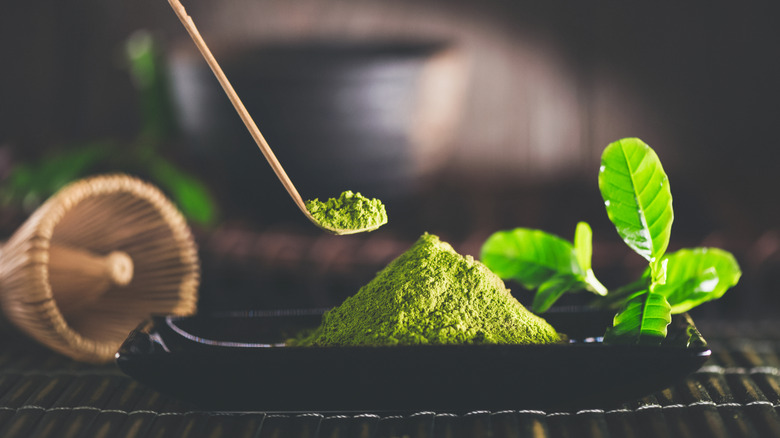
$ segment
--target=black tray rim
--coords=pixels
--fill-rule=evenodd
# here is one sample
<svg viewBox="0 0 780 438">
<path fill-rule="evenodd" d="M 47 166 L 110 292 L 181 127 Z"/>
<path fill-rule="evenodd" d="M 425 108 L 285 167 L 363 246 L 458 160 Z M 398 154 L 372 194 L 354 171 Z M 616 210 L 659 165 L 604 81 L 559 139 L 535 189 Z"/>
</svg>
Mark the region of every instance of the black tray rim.
<svg viewBox="0 0 780 438">
<path fill-rule="evenodd" d="M 357 390 L 346 390 L 339 403 L 329 404 L 319 389 L 335 390 L 326 381 L 332 376 L 343 380 L 360 371 L 359 367 L 351 368 L 350 362 L 368 361 L 382 368 L 382 363 L 410 359 L 457 375 L 463 387 L 473 391 L 484 391 L 483 386 L 496 387 L 496 380 L 466 382 L 469 378 L 450 367 L 449 362 L 458 361 L 498 373 L 510 373 L 512 369 L 482 365 L 479 360 L 519 362 L 522 357 L 538 358 L 552 362 L 583 361 L 590 363 L 631 360 L 641 364 L 644 360 L 668 364 L 680 364 L 679 369 L 668 369 L 659 374 L 654 382 L 633 382 L 630 375 L 614 377 L 624 380 L 627 388 L 611 388 L 617 392 L 613 397 L 606 393 L 589 399 L 597 405 L 603 406 L 625 397 L 644 395 L 652 389 L 660 390 L 681 380 L 704 364 L 712 352 L 687 315 L 675 315 L 673 323 L 679 327 L 692 327 L 701 342 L 684 348 L 679 346 L 605 345 L 597 341 L 539 345 L 511 345 L 501 344 L 308 347 L 235 343 L 223 345 L 211 345 L 216 340 L 204 343 L 203 338 L 187 339 L 171 328 L 181 321 L 209 321 L 215 318 L 316 318 L 323 309 L 294 309 L 279 311 L 248 311 L 226 312 L 185 317 L 166 315 L 155 316 L 141 324 L 129 336 L 116 355 L 116 363 L 123 372 L 147 385 L 180 398 L 189 399 L 209 409 L 239 411 L 310 412 L 361 412 L 396 411 L 404 408 L 401 395 L 391 395 L 385 404 L 365 402 L 366 394 Z M 235 364 L 251 364 L 260 368 L 260 372 L 273 372 L 277 379 L 294 379 L 296 371 L 315 374 L 311 381 L 294 389 L 299 392 L 311 391 L 312 403 L 299 406 L 286 399 L 281 388 L 266 389 L 265 396 L 271 399 L 284 400 L 277 405 L 256 401 L 250 392 L 252 387 L 267 387 L 268 380 L 243 375 L 244 381 L 231 381 L 229 376 L 219 383 L 202 380 L 202 394 L 194 387 L 187 388 L 182 376 L 176 373 L 176 367 L 202 367 L 205 374 L 229 374 Z M 435 406 L 429 405 L 437 400 L 423 397 L 411 410 L 442 410 L 463 412 L 472 410 L 513 408 L 568 409 L 593 406 L 585 399 L 561 403 L 551 397 L 536 404 L 527 400 L 513 404 L 510 400 L 520 388 L 496 388 L 500 395 L 494 403 L 486 395 L 480 399 L 483 404 L 471 406 L 450 400 Z M 233 403 L 221 400 L 219 385 L 235 386 L 235 390 L 248 392 Z M 389 376 L 386 381 L 366 382 L 382 391 L 393 392 L 392 383 L 398 383 L 399 376 Z M 544 364 L 522 363 L 520 369 L 544 373 Z M 589 315 L 590 310 L 563 309 L 561 315 L 581 314 Z M 262 370 L 271 365 L 294 363 L 291 369 Z M 160 375 L 148 372 L 155 367 L 169 368 Z M 431 387 L 447 389 L 443 381 Z M 565 380 L 571 391 L 572 377 Z"/>
</svg>

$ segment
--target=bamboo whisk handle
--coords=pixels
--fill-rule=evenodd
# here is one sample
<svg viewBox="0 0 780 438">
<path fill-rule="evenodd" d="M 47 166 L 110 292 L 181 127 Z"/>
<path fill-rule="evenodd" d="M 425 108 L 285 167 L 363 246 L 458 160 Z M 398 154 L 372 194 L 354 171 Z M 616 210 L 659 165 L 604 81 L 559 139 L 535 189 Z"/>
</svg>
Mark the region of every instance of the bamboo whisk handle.
<svg viewBox="0 0 780 438">
<path fill-rule="evenodd" d="M 96 300 L 110 288 L 114 286 L 125 286 L 133 280 L 134 266 L 132 259 L 127 253 L 120 251 L 114 251 L 105 256 L 94 254 L 86 250 L 77 248 L 57 245 L 52 245 L 49 250 L 49 259 L 48 263 L 49 279 L 53 294 L 61 312 L 66 313 L 76 310 Z"/>
<path fill-rule="evenodd" d="M 133 277 L 134 267 L 132 259 L 127 253 L 120 251 L 115 251 L 108 254 L 104 259 L 104 266 L 107 273 L 113 284 L 119 286 L 124 286 L 130 283 Z"/>
</svg>

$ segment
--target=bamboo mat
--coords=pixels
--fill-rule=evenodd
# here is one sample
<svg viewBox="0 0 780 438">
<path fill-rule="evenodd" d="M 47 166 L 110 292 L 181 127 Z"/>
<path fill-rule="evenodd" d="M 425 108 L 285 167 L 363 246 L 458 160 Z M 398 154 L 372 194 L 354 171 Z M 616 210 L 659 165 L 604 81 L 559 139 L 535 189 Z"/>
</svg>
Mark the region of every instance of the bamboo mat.
<svg viewBox="0 0 780 438">
<path fill-rule="evenodd" d="M 697 372 L 679 384 L 645 398 L 608 409 L 583 410 L 576 412 L 546 412 L 530 410 L 491 412 L 476 411 L 461 416 L 447 413 L 420 412 L 397 415 L 366 413 L 342 415 L 312 413 L 296 414 L 204 412 L 145 387 L 125 376 L 112 365 L 94 366 L 76 362 L 37 346 L 19 334 L 4 328 L 0 332 L 0 438 L 71 437 L 287 437 L 523 437 L 780 437 L 780 321 L 750 321 L 719 324 L 698 321 L 697 325 L 713 348 L 713 357 Z"/>
</svg>

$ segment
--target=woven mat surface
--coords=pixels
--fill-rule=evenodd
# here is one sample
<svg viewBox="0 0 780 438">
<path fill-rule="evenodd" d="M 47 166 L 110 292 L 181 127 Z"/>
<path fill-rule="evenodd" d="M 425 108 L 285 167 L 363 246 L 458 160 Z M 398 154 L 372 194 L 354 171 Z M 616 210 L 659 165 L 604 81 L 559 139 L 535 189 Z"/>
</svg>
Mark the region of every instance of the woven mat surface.
<svg viewBox="0 0 780 438">
<path fill-rule="evenodd" d="M 462 415 L 433 412 L 420 412 L 397 415 L 365 413 L 342 415 L 313 413 L 295 414 L 203 412 L 144 387 L 124 375 L 114 365 L 98 366 L 79 363 L 50 352 L 14 332 L 0 331 L 0 438 L 71 437 L 322 437 L 536 437 L 780 437 L 780 321 L 755 321 L 712 323 L 699 321 L 697 325 L 712 346 L 713 356 L 700 370 L 679 384 L 647 397 L 608 409 L 583 410 L 576 412 L 545 412 L 532 410 L 470 413 Z"/>
</svg>

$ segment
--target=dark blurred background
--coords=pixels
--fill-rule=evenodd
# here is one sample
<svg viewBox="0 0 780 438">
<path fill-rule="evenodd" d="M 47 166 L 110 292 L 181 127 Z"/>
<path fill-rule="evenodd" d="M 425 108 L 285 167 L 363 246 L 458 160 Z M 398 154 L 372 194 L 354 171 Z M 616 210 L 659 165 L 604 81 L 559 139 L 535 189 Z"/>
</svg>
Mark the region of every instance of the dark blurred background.
<svg viewBox="0 0 780 438">
<path fill-rule="evenodd" d="M 522 226 L 543 229 L 571 240 L 577 221 L 588 221 L 594 229 L 594 271 L 609 288 L 631 281 L 641 272 L 643 260 L 622 244 L 605 214 L 597 185 L 598 158 L 606 144 L 624 137 L 640 137 L 657 151 L 670 178 L 676 215 L 670 248 L 713 245 L 735 253 L 744 271 L 741 282 L 722 299 L 694 310 L 704 316 L 772 315 L 780 309 L 780 242 L 776 131 L 780 117 L 780 31 L 766 2 L 663 4 L 613 2 L 422 0 L 261 0 L 188 1 L 184 4 L 304 198 L 328 198 L 348 188 L 385 201 L 391 222 L 372 234 L 344 237 L 323 235 L 303 218 L 272 173 L 166 1 L 42 0 L 4 5 L 0 14 L 0 175 L 2 186 L 1 238 L 6 239 L 42 201 L 65 182 L 94 173 L 118 171 L 133 173 L 160 185 L 184 211 L 195 230 L 203 265 L 202 308 L 263 308 L 334 305 L 353 293 L 425 231 L 437 234 L 465 254 L 478 255 L 480 245 L 494 231 Z M 522 302 L 529 297 L 513 285 Z"/>
</svg>

